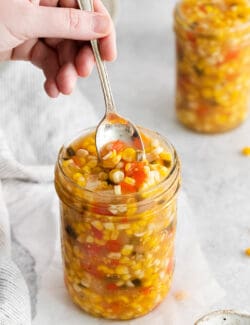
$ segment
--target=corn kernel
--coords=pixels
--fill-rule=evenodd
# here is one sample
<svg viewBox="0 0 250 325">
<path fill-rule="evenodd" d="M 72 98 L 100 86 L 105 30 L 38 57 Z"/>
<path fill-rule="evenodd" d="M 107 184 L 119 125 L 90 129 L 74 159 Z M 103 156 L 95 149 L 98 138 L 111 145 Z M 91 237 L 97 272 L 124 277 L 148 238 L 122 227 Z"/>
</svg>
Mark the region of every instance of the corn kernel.
<svg viewBox="0 0 250 325">
<path fill-rule="evenodd" d="M 87 148 L 88 151 L 92 154 L 96 154 L 96 146 L 94 145 L 89 145 Z"/>
<path fill-rule="evenodd" d="M 110 268 L 106 267 L 108 266 L 103 265 L 99 265 L 97 268 L 98 270 L 106 274 L 114 274 L 114 271 Z"/>
<path fill-rule="evenodd" d="M 159 154 L 159 157 L 164 160 L 166 161 L 170 161 L 171 162 L 172 161 L 172 157 L 171 153 L 167 152 L 163 152 Z"/>
<path fill-rule="evenodd" d="M 90 223 L 94 226 L 94 227 L 100 231 L 101 231 L 103 230 L 103 226 L 101 222 L 99 220 L 95 220 Z"/>
<path fill-rule="evenodd" d="M 161 177 L 167 177 L 168 176 L 170 171 L 169 170 L 167 167 L 163 166 L 161 166 L 159 170 L 159 173 Z"/>
<path fill-rule="evenodd" d="M 87 150 L 83 149 L 78 149 L 76 153 L 76 156 L 82 158 L 83 158 L 87 157 L 89 153 L 88 152 Z"/>
<path fill-rule="evenodd" d="M 122 256 L 120 260 L 120 263 L 124 265 L 129 265 L 130 263 L 130 258 L 127 256 Z"/>
<path fill-rule="evenodd" d="M 100 172 L 98 175 L 98 178 L 101 180 L 107 180 L 108 178 L 108 173 L 104 172 Z"/>
<path fill-rule="evenodd" d="M 116 151 L 111 151 L 109 152 L 101 158 L 103 159 L 101 160 L 105 160 L 104 161 L 112 158 L 116 155 Z"/>
<path fill-rule="evenodd" d="M 242 150 L 242 154 L 246 156 L 250 156 L 250 147 L 244 147 Z"/>
<path fill-rule="evenodd" d="M 127 281 L 126 284 L 127 287 L 135 287 L 135 286 L 131 281 Z"/>
<path fill-rule="evenodd" d="M 112 240 L 116 240 L 117 239 L 119 235 L 119 231 L 118 230 L 114 230 L 111 234 L 110 239 Z"/>
<path fill-rule="evenodd" d="M 135 185 L 135 180 L 132 178 L 127 176 L 124 178 L 124 182 L 130 185 Z"/>
<path fill-rule="evenodd" d="M 89 235 L 88 237 L 87 235 L 86 242 L 89 243 L 94 243 L 94 238 L 93 237 Z"/>
<path fill-rule="evenodd" d="M 128 304 L 130 302 L 128 297 L 124 296 L 120 296 L 119 295 L 118 300 L 126 304 Z"/>
<path fill-rule="evenodd" d="M 157 147 L 151 152 L 153 155 L 157 155 L 161 154 L 164 150 L 163 147 L 159 146 Z"/>
<path fill-rule="evenodd" d="M 187 296 L 187 292 L 183 291 L 178 291 L 174 293 L 174 296 L 177 301 L 182 301 L 186 299 L 188 295 Z"/>
<path fill-rule="evenodd" d="M 126 245 L 122 248 L 121 252 L 123 256 L 124 255 L 127 256 L 131 254 L 134 248 L 133 245 Z"/>
<path fill-rule="evenodd" d="M 87 166 L 89 166 L 91 168 L 95 168 L 97 165 L 98 164 L 97 159 L 93 159 L 93 160 L 88 161 Z"/>
<path fill-rule="evenodd" d="M 110 171 L 109 176 L 110 180 L 115 184 L 118 184 L 123 181 L 124 177 L 124 175 L 123 171 L 122 171 L 118 169 L 114 169 Z"/>
<path fill-rule="evenodd" d="M 75 173 L 72 178 L 74 179 L 72 180 L 75 180 L 78 185 L 84 187 L 86 184 L 86 180 L 84 176 L 80 173 Z"/>
<path fill-rule="evenodd" d="M 98 173 L 102 172 L 102 168 L 99 166 L 97 166 L 93 168 L 92 171 L 94 174 L 100 174 Z"/>
<path fill-rule="evenodd" d="M 115 270 L 115 273 L 119 275 L 128 274 L 129 272 L 128 268 L 125 266 L 117 266 Z"/>
<path fill-rule="evenodd" d="M 67 159 L 69 160 L 63 160 L 62 162 L 62 166 L 66 168 L 67 167 L 72 165 L 73 164 L 73 160 L 71 159 Z"/>
<path fill-rule="evenodd" d="M 121 277 L 123 281 L 127 281 L 131 279 L 131 275 L 129 274 L 125 274 L 121 275 Z"/>
<path fill-rule="evenodd" d="M 126 223 L 122 224 L 124 223 L 122 223 L 118 225 L 117 228 L 119 230 L 125 230 L 129 228 L 130 228 L 130 224 Z"/>
<path fill-rule="evenodd" d="M 72 176 L 73 180 L 75 180 L 76 181 L 83 176 L 81 173 L 76 173 Z"/>
<path fill-rule="evenodd" d="M 105 159 L 103 158 L 102 164 L 104 168 L 113 168 L 119 163 L 121 159 L 121 154 L 117 155 L 115 151 L 114 150 L 111 154 L 111 156 Z M 107 157 L 107 156 L 108 155 L 104 156 Z"/>
<path fill-rule="evenodd" d="M 96 237 L 94 241 L 97 245 L 101 246 L 105 245 L 105 241 L 97 238 Z"/>
<path fill-rule="evenodd" d="M 245 254 L 250 257 L 250 247 L 245 250 Z"/>
<path fill-rule="evenodd" d="M 113 231 L 115 228 L 113 223 L 109 222 L 105 223 L 104 224 L 104 228 L 108 230 Z"/>
<path fill-rule="evenodd" d="M 128 162 L 132 162 L 136 160 L 136 150 L 132 148 L 126 148 L 122 153 L 122 158 L 123 160 Z"/>
<path fill-rule="evenodd" d="M 122 194 L 121 187 L 120 185 L 115 185 L 114 187 L 114 191 L 115 195 L 121 195 Z"/>
<path fill-rule="evenodd" d="M 89 174 L 91 172 L 91 168 L 90 167 L 85 165 L 85 166 L 81 168 L 82 172 L 86 173 L 84 174 Z"/>
<path fill-rule="evenodd" d="M 140 279 L 141 279 L 145 276 L 145 272 L 143 270 L 139 269 L 137 270 L 135 270 L 134 274 Z"/>
<path fill-rule="evenodd" d="M 121 253 L 112 252 L 108 254 L 108 257 L 111 259 L 118 259 L 118 261 L 121 257 Z"/>
</svg>

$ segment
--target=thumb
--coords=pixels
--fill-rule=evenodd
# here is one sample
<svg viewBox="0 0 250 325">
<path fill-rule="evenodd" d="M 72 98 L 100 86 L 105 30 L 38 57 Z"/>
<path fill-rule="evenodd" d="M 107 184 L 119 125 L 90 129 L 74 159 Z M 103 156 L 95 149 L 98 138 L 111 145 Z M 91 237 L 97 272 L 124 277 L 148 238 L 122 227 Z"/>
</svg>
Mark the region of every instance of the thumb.
<svg viewBox="0 0 250 325">
<path fill-rule="evenodd" d="M 30 38 L 37 38 L 41 37 L 52 38 L 62 38 L 78 40 L 88 40 L 106 36 L 108 35 L 112 28 L 111 18 L 107 15 L 99 13 L 95 13 L 71 8 L 64 8 L 42 7 L 44 6 L 36 7 L 34 6 L 32 10 L 34 11 L 30 19 L 28 34 Z"/>
</svg>

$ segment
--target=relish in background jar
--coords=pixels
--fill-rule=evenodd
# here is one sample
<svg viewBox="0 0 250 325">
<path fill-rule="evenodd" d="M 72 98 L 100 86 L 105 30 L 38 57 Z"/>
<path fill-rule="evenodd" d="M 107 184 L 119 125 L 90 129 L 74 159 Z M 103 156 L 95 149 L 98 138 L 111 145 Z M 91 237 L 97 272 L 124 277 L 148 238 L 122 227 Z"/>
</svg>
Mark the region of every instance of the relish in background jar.
<svg viewBox="0 0 250 325">
<path fill-rule="evenodd" d="M 73 156 L 75 143 L 79 143 L 79 139 L 73 141 L 71 146 L 67 148 L 62 148 L 59 154 L 55 172 L 55 186 L 60 199 L 61 221 L 61 234 L 64 265 L 65 283 L 73 302 L 85 311 L 93 315 L 110 319 L 130 319 L 144 315 L 157 306 L 169 292 L 172 280 L 174 265 L 174 242 L 176 227 L 176 212 L 177 206 L 176 197 L 180 184 L 180 164 L 175 150 L 165 139 L 155 132 L 141 128 L 142 132 L 155 141 L 159 141 L 160 145 L 166 149 L 171 156 L 171 165 L 167 176 L 158 184 L 130 194 L 115 194 L 110 190 L 98 192 L 89 190 L 80 185 L 84 178 L 78 177 L 78 184 L 73 181 L 65 172 L 63 167 L 65 152 Z M 95 130 L 86 130 L 82 137 L 90 135 Z M 79 153 L 84 153 L 82 148 Z"/>
<path fill-rule="evenodd" d="M 183 0 L 177 6 L 175 12 L 175 24 L 177 59 L 177 81 L 176 104 L 177 114 L 179 121 L 189 128 L 199 132 L 212 133 L 224 132 L 237 126 L 246 119 L 248 107 L 250 84 L 250 5 L 248 0 L 214 0 L 210 1 L 198 0 Z"/>
</svg>

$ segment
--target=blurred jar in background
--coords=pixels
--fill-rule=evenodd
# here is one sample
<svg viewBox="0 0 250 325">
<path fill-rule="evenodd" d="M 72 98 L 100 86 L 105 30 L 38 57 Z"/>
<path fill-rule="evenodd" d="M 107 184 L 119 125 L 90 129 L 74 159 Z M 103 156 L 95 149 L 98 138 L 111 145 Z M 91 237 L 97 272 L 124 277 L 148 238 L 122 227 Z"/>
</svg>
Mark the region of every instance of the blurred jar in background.
<svg viewBox="0 0 250 325">
<path fill-rule="evenodd" d="M 175 8 L 175 23 L 177 62 L 177 81 L 176 102 L 177 116 L 180 122 L 190 129 L 200 132 L 209 133 L 217 133 L 227 131 L 237 126 L 246 119 L 248 108 L 250 76 L 250 3 L 245 0 L 215 0 L 210 2 L 202 0 L 182 0 Z"/>
</svg>

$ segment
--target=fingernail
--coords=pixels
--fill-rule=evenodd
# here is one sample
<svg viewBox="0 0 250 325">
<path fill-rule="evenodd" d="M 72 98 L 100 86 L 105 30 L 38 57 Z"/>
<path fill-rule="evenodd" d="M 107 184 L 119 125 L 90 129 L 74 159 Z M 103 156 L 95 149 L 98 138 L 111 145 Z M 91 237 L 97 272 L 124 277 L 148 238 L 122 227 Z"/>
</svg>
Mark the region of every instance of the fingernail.
<svg viewBox="0 0 250 325">
<path fill-rule="evenodd" d="M 96 15 L 93 19 L 93 29 L 95 33 L 102 34 L 107 34 L 110 28 L 110 20 L 108 16 L 104 15 Z"/>
</svg>

